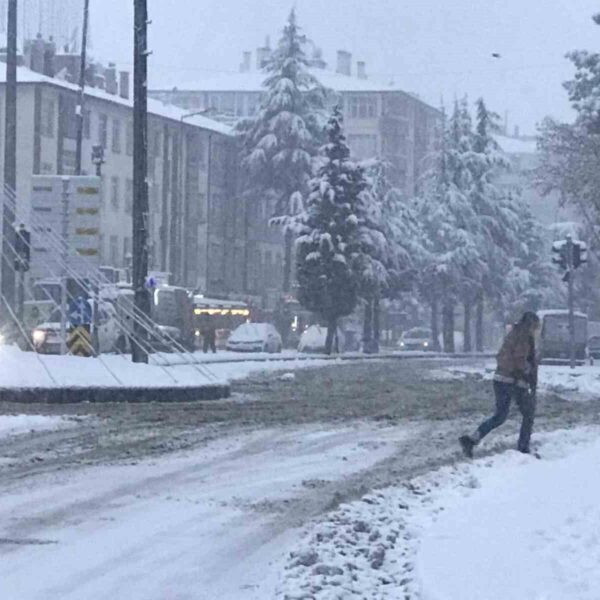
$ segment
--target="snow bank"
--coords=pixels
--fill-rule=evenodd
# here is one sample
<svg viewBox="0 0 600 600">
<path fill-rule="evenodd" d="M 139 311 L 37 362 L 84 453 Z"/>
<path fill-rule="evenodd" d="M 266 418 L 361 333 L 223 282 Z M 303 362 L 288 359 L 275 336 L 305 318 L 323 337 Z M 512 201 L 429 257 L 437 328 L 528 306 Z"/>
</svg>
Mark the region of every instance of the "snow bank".
<svg viewBox="0 0 600 600">
<path fill-rule="evenodd" d="M 185 363 L 185 358 L 178 355 L 161 355 L 153 357 L 150 365 L 132 363 L 129 357 L 117 355 L 102 355 L 102 359 L 52 355 L 37 355 L 32 352 L 24 352 L 13 346 L 0 346 L 0 387 L 50 387 L 59 386 L 78 387 L 95 386 L 100 387 L 124 385 L 130 387 L 151 387 L 185 385 L 190 386 L 219 383 L 245 378 L 252 373 L 263 371 L 294 370 L 301 368 L 319 367 L 334 364 L 334 361 L 324 359 L 256 361 L 248 360 L 248 354 L 242 355 L 240 360 L 235 360 L 240 356 L 235 353 L 231 355 L 234 359 L 230 362 L 204 364 L 193 366 Z M 170 366 L 159 366 L 167 360 L 172 361 Z M 221 360 L 228 355 L 224 353 L 217 355 Z M 54 382 L 44 367 L 48 369 L 54 378 Z M 268 356 L 274 356 L 261 354 L 257 358 Z"/>
<path fill-rule="evenodd" d="M 599 430 L 586 429 L 540 436 L 544 461 L 511 450 L 497 457 L 471 462 L 462 461 L 407 482 L 399 487 L 374 492 L 353 503 L 343 504 L 324 521 L 306 528 L 301 543 L 289 556 L 279 594 L 286 599 L 394 599 L 451 600 L 467 598 L 486 600 L 520 600 L 524 598 L 551 600 L 589 600 L 597 598 L 600 587 L 600 536 L 598 529 L 600 510 L 597 499 L 600 488 L 591 474 L 597 472 L 600 453 Z"/>
<path fill-rule="evenodd" d="M 4 438 L 10 436 L 25 433 L 41 431 L 64 428 L 73 425 L 74 422 L 63 417 L 57 416 L 29 415 L 22 414 L 20 415 L 0 415 L 0 438 Z"/>
<path fill-rule="evenodd" d="M 600 594 L 600 506 L 598 502 L 600 487 L 595 476 L 600 462 L 600 442 L 596 441 L 571 451 L 564 459 L 535 461 L 512 456 L 496 462 L 491 470 L 482 460 L 472 469 L 477 487 L 470 496 L 443 513 L 424 536 L 418 558 L 418 570 L 421 580 L 423 596 L 429 600 L 461 600 L 465 598 L 484 598 L 488 600 L 519 600 L 525 598 L 549 600 L 596 600 Z M 569 446 L 568 435 L 550 448 L 553 454 L 560 454 L 561 446 Z"/>
<path fill-rule="evenodd" d="M 121 385 L 132 387 L 150 387 L 178 385 L 201 385 L 214 382 L 204 367 L 197 369 L 191 366 L 179 366 L 175 368 L 163 368 L 157 365 L 135 364 L 127 357 L 119 355 L 103 355 L 102 359 L 52 355 L 39 355 L 32 352 L 25 352 L 13 346 L 0 346 L 0 387 L 49 387 L 60 386 L 79 387 L 96 386 L 101 387 Z"/>
<path fill-rule="evenodd" d="M 571 400 L 592 400 L 600 398 L 600 366 L 583 365 L 571 370 L 569 366 L 543 365 L 539 367 L 539 378 L 538 387 L 540 391 L 552 392 Z M 495 363 L 489 363 L 484 366 L 476 367 L 466 365 L 452 366 L 430 370 L 427 377 L 434 380 L 460 380 L 470 376 L 477 377 L 487 380 L 493 379 Z"/>
</svg>

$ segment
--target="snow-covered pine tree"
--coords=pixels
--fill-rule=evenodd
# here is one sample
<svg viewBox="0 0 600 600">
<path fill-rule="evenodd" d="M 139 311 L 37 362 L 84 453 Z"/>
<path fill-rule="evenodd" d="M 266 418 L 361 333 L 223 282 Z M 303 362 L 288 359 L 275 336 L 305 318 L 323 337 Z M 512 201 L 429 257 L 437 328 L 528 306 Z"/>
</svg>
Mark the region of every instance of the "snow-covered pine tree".
<svg viewBox="0 0 600 600">
<path fill-rule="evenodd" d="M 328 142 L 322 147 L 322 163 L 309 185 L 310 191 L 302 212 L 295 216 L 297 281 L 299 286 L 298 300 L 308 310 L 316 313 L 327 324 L 326 353 L 331 353 L 339 318 L 350 314 L 356 306 L 358 297 L 357 262 L 361 256 L 361 248 L 358 215 L 365 210 L 363 194 L 368 187 L 362 168 L 350 159 L 350 154 L 342 129 L 343 118 L 340 109 L 336 107 L 326 127 Z"/>
<path fill-rule="evenodd" d="M 511 322 L 517 319 L 522 312 L 526 310 L 536 311 L 545 307 L 562 306 L 566 300 L 564 286 L 560 280 L 562 274 L 552 265 L 548 241 L 548 233 L 532 214 L 530 208 L 521 198 L 517 190 L 509 194 L 509 198 L 517 214 L 518 218 L 516 234 L 519 241 L 511 269 L 504 276 L 507 287 L 506 301 L 504 302 L 502 315 L 504 322 Z"/>
<path fill-rule="evenodd" d="M 404 200 L 402 192 L 392 185 L 388 176 L 391 166 L 385 161 L 376 159 L 364 164 L 369 184 L 369 188 L 364 195 L 364 206 L 367 210 L 366 218 L 359 215 L 359 227 L 361 234 L 361 246 L 360 295 L 365 304 L 363 328 L 363 346 L 367 352 L 377 352 L 379 348 L 380 331 L 379 325 L 380 303 L 382 299 L 397 299 L 401 293 L 409 290 L 416 279 L 415 272 L 412 268 L 413 257 L 418 259 L 420 234 L 415 214 L 410 205 Z"/>
<path fill-rule="evenodd" d="M 511 268 L 512 258 L 517 252 L 519 244 L 519 224 L 518 208 L 513 200 L 512 196 L 507 196 L 496 184 L 497 176 L 508 167 L 508 163 L 494 137 L 499 130 L 497 115 L 488 109 L 483 99 L 479 98 L 476 103 L 476 122 L 470 164 L 472 183 L 469 198 L 479 223 L 479 245 L 484 268 L 472 299 L 476 306 L 475 331 L 475 346 L 478 351 L 483 351 L 483 318 L 485 297 L 494 302 L 495 306 L 501 306 L 503 297 L 508 293 L 506 275 Z"/>
<path fill-rule="evenodd" d="M 423 195 L 417 199 L 417 217 L 424 235 L 423 249 L 425 258 L 421 266 L 421 293 L 431 307 L 431 329 L 437 345 L 438 315 L 440 304 L 442 309 L 442 331 L 445 351 L 454 353 L 454 308 L 467 272 L 478 267 L 479 256 L 476 237 L 476 217 L 466 194 L 470 180 L 467 162 L 470 152 L 463 142 L 463 129 L 460 123 L 460 110 L 457 104 L 449 124 L 442 117 L 438 139 L 438 147 L 433 158 L 432 165 L 425 176 Z"/>
<path fill-rule="evenodd" d="M 327 94 L 320 82 L 308 69 L 310 62 L 305 53 L 306 39 L 297 23 L 296 12 L 292 9 L 278 45 L 265 67 L 267 74 L 264 84 L 265 90 L 258 112 L 255 116 L 240 122 L 238 130 L 242 140 L 242 163 L 248 174 L 247 192 L 251 197 L 250 201 L 267 201 L 275 208 L 271 217 L 281 217 L 275 221 L 284 227 L 285 237 L 285 248 L 283 282 L 283 291 L 289 291 L 291 284 L 292 235 L 288 227 L 288 216 L 294 213 L 307 189 L 307 185 L 313 170 L 313 159 L 323 141 L 322 133 L 325 122 L 324 112 Z"/>
</svg>

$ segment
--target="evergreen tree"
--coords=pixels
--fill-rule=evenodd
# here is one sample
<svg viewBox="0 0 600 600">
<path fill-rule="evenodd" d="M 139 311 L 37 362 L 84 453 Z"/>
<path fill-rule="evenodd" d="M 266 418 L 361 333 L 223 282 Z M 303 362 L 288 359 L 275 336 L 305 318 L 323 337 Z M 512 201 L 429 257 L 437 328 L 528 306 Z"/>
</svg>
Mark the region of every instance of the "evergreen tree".
<svg viewBox="0 0 600 600">
<path fill-rule="evenodd" d="M 327 325 L 326 352 L 331 353 L 339 318 L 350 314 L 356 306 L 359 290 L 357 271 L 362 260 L 359 216 L 366 212 L 364 193 L 367 189 L 367 182 L 362 168 L 350 159 L 350 154 L 342 129 L 342 114 L 336 106 L 326 128 L 328 142 L 322 148 L 322 162 L 317 174 L 310 182 L 310 192 L 302 212 L 294 218 L 294 228 L 297 234 L 296 249 L 297 278 L 299 287 L 298 299 L 305 308 L 319 315 Z"/>
<path fill-rule="evenodd" d="M 511 195 L 507 195 L 496 186 L 495 182 L 500 172 L 508 168 L 508 164 L 492 134 L 499 132 L 498 116 L 487 109 L 484 101 L 481 97 L 476 103 L 476 126 L 473 139 L 473 152 L 470 162 L 473 183 L 469 197 L 479 223 L 479 241 L 480 253 L 484 267 L 478 284 L 474 290 L 475 296 L 469 299 L 476 302 L 475 339 L 475 346 L 478 351 L 483 351 L 483 323 L 484 301 L 486 297 L 496 306 L 500 306 L 508 291 L 506 275 L 511 268 L 513 258 L 519 247 L 519 222 L 518 209 Z"/>
<path fill-rule="evenodd" d="M 242 141 L 243 164 L 248 174 L 248 193 L 254 201 L 266 201 L 274 208 L 271 217 L 282 217 L 275 223 L 283 225 L 286 234 L 283 281 L 284 291 L 289 291 L 291 284 L 291 260 L 292 238 L 287 217 L 297 210 L 306 191 L 308 182 L 312 174 L 313 160 L 322 142 L 326 91 L 309 70 L 310 62 L 305 53 L 306 39 L 299 28 L 294 10 L 292 10 L 278 45 L 266 65 L 267 77 L 263 85 L 266 89 L 256 116 L 240 122 L 238 128 Z"/>
<path fill-rule="evenodd" d="M 431 327 L 436 345 L 438 328 L 438 310 L 442 309 L 442 331 L 445 351 L 454 353 L 454 312 L 456 303 L 462 292 L 465 279 L 481 269 L 476 236 L 477 228 L 476 216 L 468 199 L 468 192 L 471 180 L 468 163 L 471 152 L 467 138 L 466 122 L 457 103 L 449 123 L 443 117 L 440 127 L 437 150 L 434 157 L 433 164 L 426 177 L 423 196 L 417 202 L 418 218 L 424 234 L 424 259 L 421 269 L 422 274 L 421 291 L 431 307 Z"/>
<path fill-rule="evenodd" d="M 391 185 L 387 173 L 391 167 L 387 162 L 376 159 L 364 165 L 368 176 L 369 187 L 363 195 L 363 208 L 367 214 L 359 214 L 359 228 L 361 243 L 361 253 L 358 261 L 360 294 L 365 306 L 363 325 L 363 346 L 366 352 L 377 352 L 379 348 L 379 325 L 380 303 L 382 299 L 396 299 L 400 292 L 408 289 L 414 279 L 414 272 L 411 268 L 413 247 L 419 238 L 419 234 L 415 216 L 403 198 L 400 190 Z"/>
</svg>

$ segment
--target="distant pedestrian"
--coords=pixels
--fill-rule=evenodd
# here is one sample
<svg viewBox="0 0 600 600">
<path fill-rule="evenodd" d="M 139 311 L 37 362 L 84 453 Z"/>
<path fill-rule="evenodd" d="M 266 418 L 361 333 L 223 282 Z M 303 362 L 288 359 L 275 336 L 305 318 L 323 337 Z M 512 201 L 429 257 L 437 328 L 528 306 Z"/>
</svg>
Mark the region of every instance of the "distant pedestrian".
<svg viewBox="0 0 600 600">
<path fill-rule="evenodd" d="M 504 340 L 497 356 L 497 368 L 493 380 L 496 408 L 494 415 L 482 423 L 472 435 L 463 435 L 458 439 L 466 456 L 472 457 L 473 449 L 489 432 L 503 424 L 508 417 L 511 399 L 515 400 L 522 415 L 522 421 L 517 449 L 521 452 L 530 453 L 530 440 L 535 413 L 538 364 L 537 363 L 535 343 L 535 334 L 540 325 L 540 318 L 533 312 L 525 312 L 519 322 L 515 324 Z"/>
<path fill-rule="evenodd" d="M 216 330 L 215 325 L 212 318 L 208 315 L 204 315 L 201 325 L 201 334 L 203 338 L 203 352 L 207 353 L 209 349 L 214 353 L 216 353 Z"/>
</svg>

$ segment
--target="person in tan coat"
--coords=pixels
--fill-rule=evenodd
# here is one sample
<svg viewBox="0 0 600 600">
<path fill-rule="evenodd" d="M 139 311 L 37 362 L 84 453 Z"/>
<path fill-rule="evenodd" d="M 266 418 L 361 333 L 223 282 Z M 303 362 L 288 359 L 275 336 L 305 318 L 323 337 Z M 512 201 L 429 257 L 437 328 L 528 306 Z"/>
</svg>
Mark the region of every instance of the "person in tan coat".
<svg viewBox="0 0 600 600">
<path fill-rule="evenodd" d="M 489 432 L 503 424 L 508 417 L 511 399 L 515 400 L 522 415 L 522 421 L 517 449 L 521 452 L 530 453 L 530 440 L 535 413 L 537 378 L 537 364 L 535 344 L 535 334 L 541 324 L 539 318 L 534 312 L 525 312 L 521 319 L 506 336 L 497 355 L 497 366 L 493 382 L 496 407 L 494 415 L 482 423 L 472 435 L 464 435 L 459 438 L 459 442 L 466 456 L 472 457 L 473 449 Z"/>
</svg>

